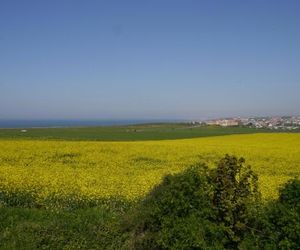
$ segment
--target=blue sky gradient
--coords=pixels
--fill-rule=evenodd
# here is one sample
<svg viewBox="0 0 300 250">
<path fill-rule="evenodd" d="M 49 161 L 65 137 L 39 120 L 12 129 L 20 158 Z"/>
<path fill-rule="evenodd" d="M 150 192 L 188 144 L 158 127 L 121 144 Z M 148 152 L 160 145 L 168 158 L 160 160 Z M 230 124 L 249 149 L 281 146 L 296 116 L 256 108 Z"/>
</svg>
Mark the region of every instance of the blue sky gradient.
<svg viewBox="0 0 300 250">
<path fill-rule="evenodd" d="M 0 1 L 0 119 L 182 119 L 197 119 L 213 117 L 260 115 L 300 115 L 300 1 L 253 0 L 249 1 L 218 0 L 194 1 L 189 0 L 117 1 L 79 1 L 75 0 L 27 1 L 4 0 Z"/>
</svg>

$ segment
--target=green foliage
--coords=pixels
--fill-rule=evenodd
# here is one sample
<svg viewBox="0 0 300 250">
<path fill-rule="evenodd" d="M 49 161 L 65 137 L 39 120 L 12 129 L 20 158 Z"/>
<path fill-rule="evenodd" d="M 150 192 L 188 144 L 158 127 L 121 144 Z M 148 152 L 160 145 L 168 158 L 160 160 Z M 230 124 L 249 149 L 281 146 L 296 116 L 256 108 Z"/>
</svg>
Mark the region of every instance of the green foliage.
<svg viewBox="0 0 300 250">
<path fill-rule="evenodd" d="M 216 169 L 210 172 L 205 165 L 198 164 L 180 174 L 170 176 L 166 176 L 161 184 L 155 187 L 153 191 L 143 200 L 134 213 L 130 215 L 126 222 L 127 230 L 132 232 L 129 245 L 135 249 L 212 249 L 237 248 L 242 236 L 250 230 L 247 227 L 249 222 L 247 218 L 248 210 L 251 206 L 251 204 L 258 201 L 259 195 L 257 188 L 257 177 L 248 166 L 244 166 L 244 160 L 231 156 L 226 155 L 219 163 Z"/>
<path fill-rule="evenodd" d="M 245 166 L 245 160 L 242 158 L 238 159 L 238 157 L 226 155 L 218 164 L 216 169 L 212 171 L 213 184 L 214 188 L 213 205 L 217 213 L 217 219 L 219 223 L 225 226 L 227 230 L 227 234 L 230 244 L 236 245 L 241 239 L 244 233 L 248 231 L 248 210 L 250 206 L 259 201 L 259 195 L 257 183 L 258 178 L 251 169 L 250 166 Z"/>
<path fill-rule="evenodd" d="M 296 179 L 294 179 L 289 181 L 280 189 L 280 193 L 279 200 L 281 203 L 295 208 L 296 206 L 299 210 L 300 206 L 300 180 Z"/>
<path fill-rule="evenodd" d="M 280 202 L 275 202 L 274 204 L 270 204 L 266 211 L 267 222 L 263 231 L 267 231 L 266 235 L 270 238 L 261 242 L 266 242 L 266 245 L 271 245 L 271 242 L 274 246 L 278 246 L 279 249 L 300 249 L 300 216 L 299 211 L 290 208 Z"/>
<path fill-rule="evenodd" d="M 223 233 L 209 221 L 209 217 L 214 217 L 214 212 L 211 204 L 212 192 L 212 188 L 209 183 L 208 169 L 204 166 L 195 166 L 177 175 L 170 175 L 166 176 L 161 184 L 155 187 L 151 193 L 146 197 L 134 212 L 133 216 L 130 214 L 125 223 L 127 230 L 133 230 L 131 240 L 128 244 L 135 249 L 155 249 L 168 248 L 173 249 L 203 247 L 210 238 L 209 231 L 220 231 L 220 237 Z"/>
<path fill-rule="evenodd" d="M 300 249 L 300 217 L 299 200 L 300 196 L 299 187 L 299 180 L 295 179 L 286 183 L 280 190 L 279 199 L 274 201 L 269 202 L 263 205 L 260 210 L 255 212 L 252 216 L 253 227 L 252 234 L 245 235 L 242 244 L 245 249 L 251 248 L 260 249 Z"/>
</svg>

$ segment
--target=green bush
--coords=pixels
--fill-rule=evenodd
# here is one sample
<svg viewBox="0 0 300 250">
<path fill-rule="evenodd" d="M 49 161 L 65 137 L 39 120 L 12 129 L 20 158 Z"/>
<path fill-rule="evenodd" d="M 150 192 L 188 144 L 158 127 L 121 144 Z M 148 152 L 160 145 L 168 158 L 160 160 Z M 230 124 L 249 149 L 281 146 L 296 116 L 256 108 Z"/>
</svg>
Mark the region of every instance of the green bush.
<svg viewBox="0 0 300 250">
<path fill-rule="evenodd" d="M 300 196 L 299 187 L 299 180 L 294 179 L 286 183 L 279 191 L 279 200 L 271 201 L 263 205 L 260 210 L 253 214 L 253 229 L 252 234 L 245 235 L 242 244 L 245 249 L 256 247 L 254 249 L 300 249 L 300 208 L 299 200 Z"/>
<path fill-rule="evenodd" d="M 260 199 L 260 195 L 257 184 L 258 178 L 251 169 L 251 167 L 245 165 L 245 160 L 242 158 L 238 159 L 237 157 L 227 155 L 222 159 L 220 160 L 216 168 L 212 170 L 211 177 L 212 175 L 212 185 L 214 186 L 213 205 L 217 213 L 217 219 L 218 223 L 226 227 L 227 236 L 229 239 L 229 243 L 228 247 L 237 247 L 238 242 L 240 242 L 245 233 L 249 232 L 249 212 L 248 214 L 249 209 L 254 207 L 254 204 L 258 203 Z"/>
<path fill-rule="evenodd" d="M 135 210 L 130 212 L 125 221 L 125 229 L 129 232 L 130 236 L 127 242 L 128 248 L 135 249 L 212 249 L 237 248 L 243 234 L 249 231 L 247 227 L 248 220 L 247 219 L 248 208 L 252 208 L 251 203 L 257 201 L 259 197 L 257 186 L 257 178 L 253 173 L 249 167 L 244 166 L 244 160 L 228 155 L 220 161 L 215 170 L 209 170 L 206 165 L 200 164 L 194 166 L 179 174 L 166 176 L 160 185 L 156 186 L 138 206 Z"/>
<path fill-rule="evenodd" d="M 300 249 L 300 180 L 294 179 L 289 181 L 280 189 L 279 194 L 279 199 L 272 208 L 268 215 L 270 216 L 269 221 L 272 225 L 274 234 L 276 237 L 276 244 L 282 248 L 280 249 Z"/>
<path fill-rule="evenodd" d="M 294 179 L 289 181 L 280 189 L 280 193 L 279 198 L 280 203 L 296 208 L 296 207 L 299 208 L 300 206 L 300 180 L 296 179 Z"/>
<path fill-rule="evenodd" d="M 195 166 L 180 174 L 174 175 L 169 175 L 165 177 L 160 185 L 156 186 L 134 211 L 133 216 L 131 213 L 126 221 L 127 229 L 132 231 L 132 235 L 130 244 L 132 248 L 139 249 L 153 249 L 170 248 L 189 247 L 195 247 L 200 242 L 204 242 L 203 239 L 199 239 L 202 235 L 197 231 L 201 230 L 201 224 L 200 220 L 205 217 L 214 216 L 214 212 L 210 203 L 212 194 L 211 188 L 208 184 L 208 170 L 203 166 Z"/>
</svg>

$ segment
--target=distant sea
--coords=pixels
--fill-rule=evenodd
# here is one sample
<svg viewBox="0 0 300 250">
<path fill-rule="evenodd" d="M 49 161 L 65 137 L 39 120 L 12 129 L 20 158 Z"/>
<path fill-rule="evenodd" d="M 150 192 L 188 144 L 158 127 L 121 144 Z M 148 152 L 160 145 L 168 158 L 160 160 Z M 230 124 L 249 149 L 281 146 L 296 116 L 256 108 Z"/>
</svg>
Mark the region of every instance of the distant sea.
<svg viewBox="0 0 300 250">
<path fill-rule="evenodd" d="M 90 126 L 105 126 L 120 125 L 143 124 L 148 123 L 171 122 L 180 122 L 183 120 L 1 120 L 0 118 L 0 128 L 35 128 L 58 127 L 67 127 Z"/>
</svg>

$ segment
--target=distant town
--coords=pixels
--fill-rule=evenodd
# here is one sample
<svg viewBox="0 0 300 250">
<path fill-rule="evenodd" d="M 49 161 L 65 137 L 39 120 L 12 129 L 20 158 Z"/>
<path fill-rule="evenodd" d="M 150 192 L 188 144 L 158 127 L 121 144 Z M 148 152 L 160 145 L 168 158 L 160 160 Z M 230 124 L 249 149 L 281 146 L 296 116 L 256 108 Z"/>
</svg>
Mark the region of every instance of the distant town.
<svg viewBox="0 0 300 250">
<path fill-rule="evenodd" d="M 300 129 L 300 116 L 283 116 L 281 117 L 257 117 L 237 118 L 233 118 L 215 119 L 209 120 L 202 122 L 193 122 L 194 124 L 211 125 L 226 127 L 235 126 L 245 126 L 253 128 L 262 128 L 276 130 L 295 130 Z"/>
</svg>

